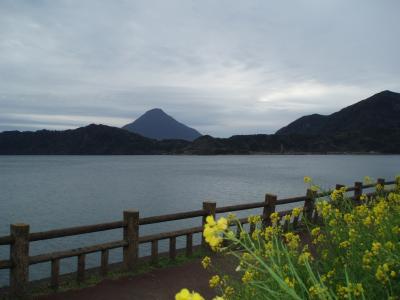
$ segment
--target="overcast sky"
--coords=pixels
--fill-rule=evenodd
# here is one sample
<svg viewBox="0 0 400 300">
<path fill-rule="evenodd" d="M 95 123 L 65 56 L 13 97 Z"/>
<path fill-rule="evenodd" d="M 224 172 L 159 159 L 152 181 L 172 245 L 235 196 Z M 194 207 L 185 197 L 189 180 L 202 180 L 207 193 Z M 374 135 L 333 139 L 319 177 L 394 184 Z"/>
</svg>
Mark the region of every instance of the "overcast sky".
<svg viewBox="0 0 400 300">
<path fill-rule="evenodd" d="M 193 1 L 71 0 L 67 1 L 49 0 L 0 0 L 0 130 L 25 130 L 74 128 L 92 123 L 121 126 L 132 121 L 147 110 L 158 107 L 182 122 L 197 129 L 204 134 L 225 137 L 235 134 L 271 133 L 302 115 L 313 113 L 328 114 L 383 90 L 400 91 L 400 0 L 321 0 L 227 1 L 209 0 Z"/>
</svg>

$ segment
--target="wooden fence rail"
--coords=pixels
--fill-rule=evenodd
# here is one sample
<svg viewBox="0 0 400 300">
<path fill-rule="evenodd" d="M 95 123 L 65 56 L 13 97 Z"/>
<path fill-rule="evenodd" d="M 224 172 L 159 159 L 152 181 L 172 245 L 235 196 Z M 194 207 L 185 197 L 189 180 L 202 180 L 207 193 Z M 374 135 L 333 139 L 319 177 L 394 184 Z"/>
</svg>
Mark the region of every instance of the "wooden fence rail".
<svg viewBox="0 0 400 300">
<path fill-rule="evenodd" d="M 100 252 L 101 258 L 100 273 L 105 276 L 108 272 L 109 258 L 109 249 L 123 248 L 123 266 L 128 270 L 134 269 L 138 261 L 140 244 L 151 243 L 151 260 L 156 261 L 159 256 L 159 240 L 169 240 L 169 258 L 174 259 L 177 253 L 176 238 L 182 236 L 186 237 L 186 255 L 190 256 L 193 252 L 193 235 L 202 232 L 207 216 L 222 213 L 260 208 L 264 208 L 261 215 L 264 225 L 270 225 L 270 214 L 278 210 L 276 206 L 304 202 L 304 208 L 303 217 L 315 221 L 318 217 L 315 211 L 315 199 L 330 195 L 331 191 L 319 193 L 308 190 L 306 195 L 278 200 L 276 195 L 266 194 L 264 201 L 218 207 L 215 202 L 203 202 L 203 207 L 199 210 L 141 218 L 138 211 L 128 210 L 123 212 L 123 220 L 120 221 L 30 233 L 28 224 L 11 224 L 10 229 L 10 235 L 0 237 L 0 245 L 10 245 L 10 258 L 6 260 L 0 260 L 0 269 L 9 269 L 9 285 L 11 297 L 23 297 L 28 293 L 29 273 L 29 266 L 46 262 L 51 262 L 51 274 L 50 283 L 53 288 L 59 287 L 60 259 L 72 257 L 77 257 L 77 268 L 76 277 L 78 282 L 84 282 L 85 276 L 86 254 Z M 123 239 L 121 240 L 68 250 L 29 256 L 29 246 L 30 242 L 98 232 L 123 228 Z M 202 226 L 195 227 L 143 236 L 139 236 L 139 227 L 145 225 L 193 218 L 202 217 Z M 360 182 L 355 182 L 353 187 L 346 188 L 347 192 L 354 191 L 353 199 L 358 202 L 364 189 L 371 188 L 379 184 L 383 186 L 396 184 L 395 180 L 387 182 L 383 179 L 378 179 L 377 183 L 364 185 Z M 278 212 L 281 218 L 291 213 L 292 209 Z M 299 216 L 290 221 L 296 227 L 299 222 Z M 242 224 L 249 223 L 246 217 L 238 220 Z M 283 228 L 288 228 L 290 220 L 286 220 Z M 341 185 L 336 185 L 336 189 L 340 189 Z M 255 229 L 250 227 L 250 231 Z M 201 244 L 205 244 L 203 239 Z"/>
</svg>

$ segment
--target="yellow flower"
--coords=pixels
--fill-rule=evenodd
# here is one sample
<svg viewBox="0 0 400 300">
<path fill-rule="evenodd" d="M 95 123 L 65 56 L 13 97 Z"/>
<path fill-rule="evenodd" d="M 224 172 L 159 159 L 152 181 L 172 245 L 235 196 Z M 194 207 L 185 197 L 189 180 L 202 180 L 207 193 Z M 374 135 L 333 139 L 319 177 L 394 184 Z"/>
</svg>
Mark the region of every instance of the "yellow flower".
<svg viewBox="0 0 400 300">
<path fill-rule="evenodd" d="M 309 288 L 309 291 L 311 298 L 318 298 L 324 299 L 324 297 L 318 297 L 321 295 L 325 294 L 327 292 L 327 288 L 322 286 L 319 284 L 315 284 Z"/>
<path fill-rule="evenodd" d="M 299 245 L 300 239 L 299 235 L 292 233 L 294 232 L 289 232 L 284 235 L 287 244 L 289 248 L 289 249 L 294 250 L 298 249 Z"/>
<path fill-rule="evenodd" d="M 364 205 L 359 205 L 355 207 L 355 213 L 357 216 L 364 217 L 368 215 L 369 211 L 369 210 L 366 204 L 362 204 Z"/>
<path fill-rule="evenodd" d="M 363 287 L 361 283 L 353 284 L 350 283 L 349 285 L 351 286 L 352 291 L 356 297 L 360 296 L 362 295 L 364 291 Z"/>
<path fill-rule="evenodd" d="M 335 273 L 335 270 L 332 270 L 326 273 L 326 274 L 321 276 L 321 281 L 325 283 L 326 282 L 330 283 L 331 284 L 333 282 L 332 279 Z"/>
<path fill-rule="evenodd" d="M 248 222 L 251 224 L 256 224 L 261 223 L 261 216 L 257 215 L 255 216 L 249 216 L 248 218 Z"/>
<path fill-rule="evenodd" d="M 226 218 L 221 217 L 217 222 L 217 228 L 221 231 L 223 231 L 227 229 L 227 225 L 228 223 Z"/>
<path fill-rule="evenodd" d="M 217 296 L 212 299 L 214 300 L 224 300 L 224 298 L 219 296 Z"/>
<path fill-rule="evenodd" d="M 211 262 L 211 258 L 207 256 L 205 256 L 201 262 L 202 265 L 204 269 L 206 269 L 210 266 Z"/>
<path fill-rule="evenodd" d="M 328 224 L 330 225 L 328 226 L 335 227 L 337 224 L 337 220 L 335 219 L 331 219 Z"/>
<path fill-rule="evenodd" d="M 373 242 L 372 244 L 372 248 L 371 249 L 373 253 L 373 254 L 377 255 L 380 250 L 382 247 L 381 243 L 377 242 Z"/>
<path fill-rule="evenodd" d="M 354 221 L 354 216 L 352 214 L 348 213 L 346 213 L 343 218 L 345 222 L 349 225 L 353 223 Z"/>
<path fill-rule="evenodd" d="M 353 240 L 358 236 L 357 232 L 354 228 L 350 228 L 349 231 L 349 237 L 352 241 Z"/>
<path fill-rule="evenodd" d="M 246 269 L 245 273 L 242 278 L 242 282 L 246 284 L 253 280 L 254 275 L 251 271 L 247 270 Z"/>
<path fill-rule="evenodd" d="M 291 279 L 288 277 L 287 276 L 284 280 L 287 285 L 291 288 L 294 288 L 295 284 L 295 282 L 294 278 L 292 279 Z"/>
<path fill-rule="evenodd" d="M 271 214 L 270 217 L 271 222 L 273 225 L 277 225 L 277 224 L 279 220 L 279 214 L 276 212 L 275 212 Z"/>
<path fill-rule="evenodd" d="M 236 219 L 236 215 L 233 213 L 228 213 L 227 217 L 228 221 L 232 221 Z"/>
<path fill-rule="evenodd" d="M 249 262 L 253 260 L 253 256 L 247 252 L 244 252 L 241 258 L 242 261 Z"/>
<path fill-rule="evenodd" d="M 342 187 L 339 189 L 334 189 L 331 194 L 330 196 L 333 201 L 335 201 L 343 198 L 344 195 L 347 189 L 346 187 Z"/>
<path fill-rule="evenodd" d="M 194 292 L 189 292 L 189 290 L 185 288 L 180 291 L 180 292 L 175 295 L 175 300 L 204 300 L 204 298 L 199 294 L 193 291 Z"/>
<path fill-rule="evenodd" d="M 175 299 L 178 300 L 187 300 L 191 299 L 191 294 L 188 289 L 182 289 L 180 292 L 175 295 Z"/>
<path fill-rule="evenodd" d="M 367 196 L 364 194 L 363 194 L 360 196 L 360 200 L 363 201 L 367 200 Z"/>
<path fill-rule="evenodd" d="M 293 217 L 298 217 L 300 214 L 302 210 L 302 208 L 295 207 L 297 208 L 293 208 L 292 213 Z"/>
<path fill-rule="evenodd" d="M 209 216 L 207 216 L 206 219 L 206 223 L 210 226 L 215 226 L 216 224 L 213 216 L 211 215 Z"/>
<path fill-rule="evenodd" d="M 389 193 L 388 197 L 387 197 L 389 201 L 390 202 L 398 205 L 400 204 L 400 184 L 398 187 L 398 191 L 399 193 L 392 193 L 394 192 Z"/>
<path fill-rule="evenodd" d="M 337 287 L 337 294 L 339 295 L 340 299 L 345 299 L 349 298 L 349 294 L 352 294 L 357 297 L 361 296 L 363 294 L 364 290 L 361 283 L 355 283 L 357 284 L 352 283 L 348 283 L 348 285 L 347 287 L 339 285 Z"/>
<path fill-rule="evenodd" d="M 374 255 L 370 252 L 371 251 L 366 250 L 363 256 L 362 260 L 363 264 L 363 268 L 365 269 L 369 269 L 371 268 L 370 263 L 371 265 L 371 261 Z"/>
<path fill-rule="evenodd" d="M 367 226 L 368 226 L 372 224 L 372 218 L 369 216 L 368 216 L 364 219 L 363 224 Z"/>
<path fill-rule="evenodd" d="M 304 183 L 311 183 L 312 182 L 312 178 L 308 176 L 305 176 L 303 180 L 304 180 Z"/>
<path fill-rule="evenodd" d="M 303 251 L 299 256 L 298 258 L 298 262 L 299 264 L 303 264 L 307 262 L 312 260 L 313 259 L 310 252 L 306 251 Z"/>
<path fill-rule="evenodd" d="M 195 291 L 192 296 L 192 299 L 190 300 L 204 300 L 204 299 L 199 293 L 195 293 Z"/>
<path fill-rule="evenodd" d="M 385 248 L 389 250 L 394 250 L 395 248 L 395 244 L 393 242 L 389 241 L 385 243 Z"/>
<path fill-rule="evenodd" d="M 311 235 L 314 236 L 314 237 L 319 235 L 320 233 L 320 229 L 321 231 L 320 227 L 316 227 L 311 230 Z"/>
<path fill-rule="evenodd" d="M 205 240 L 211 247 L 214 250 L 218 249 L 223 240 L 222 236 L 223 230 L 224 232 L 227 228 L 227 220 L 224 218 L 220 218 L 217 222 L 215 221 L 213 216 L 208 216 L 206 219 L 206 223 L 204 227 L 203 234 Z"/>
<path fill-rule="evenodd" d="M 321 201 L 319 201 L 316 206 L 318 213 L 322 215 L 323 218 L 325 218 L 329 216 L 332 212 L 332 205 L 327 202 L 329 201 L 323 200 Z"/>
<path fill-rule="evenodd" d="M 380 265 L 379 265 L 375 274 L 375 276 L 381 283 L 386 284 L 388 281 L 389 280 L 385 270 L 385 267 Z"/>
<path fill-rule="evenodd" d="M 344 241 L 339 244 L 339 248 L 348 248 L 350 246 L 350 242 L 348 241 Z"/>
<path fill-rule="evenodd" d="M 218 276 L 220 275 L 214 275 L 214 277 L 213 275 L 209 281 L 209 286 L 212 288 L 214 288 L 218 286 L 221 281 L 220 277 Z"/>
<path fill-rule="evenodd" d="M 394 226 L 392 229 L 392 233 L 395 234 L 400 234 L 400 227 L 398 226 Z"/>
<path fill-rule="evenodd" d="M 257 228 L 258 229 L 256 229 L 252 232 L 251 236 L 253 240 L 258 240 L 259 236 L 262 234 L 261 230 Z"/>
<path fill-rule="evenodd" d="M 224 291 L 224 298 L 230 299 L 228 298 L 233 295 L 235 291 L 233 287 L 229 286 L 227 286 Z"/>
<path fill-rule="evenodd" d="M 377 184 L 376 187 L 376 191 L 378 191 L 378 192 L 383 190 L 383 188 L 384 188 L 382 184 Z"/>
</svg>

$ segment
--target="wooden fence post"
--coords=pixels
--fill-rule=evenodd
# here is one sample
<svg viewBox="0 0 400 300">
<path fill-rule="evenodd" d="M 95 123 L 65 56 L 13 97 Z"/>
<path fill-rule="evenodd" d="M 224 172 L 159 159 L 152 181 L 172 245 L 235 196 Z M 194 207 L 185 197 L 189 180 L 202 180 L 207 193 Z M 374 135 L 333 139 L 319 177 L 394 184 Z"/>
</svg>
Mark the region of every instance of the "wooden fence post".
<svg viewBox="0 0 400 300">
<path fill-rule="evenodd" d="M 54 259 L 52 260 L 51 261 L 51 282 L 50 284 L 52 289 L 58 289 L 59 285 L 59 280 L 60 264 L 60 260 L 58 259 Z"/>
<path fill-rule="evenodd" d="M 211 215 L 212 216 L 213 216 L 215 220 L 216 212 L 216 202 L 207 201 L 203 202 L 203 210 L 205 210 L 207 212 L 205 217 L 204 215 L 202 219 L 202 223 L 203 229 L 206 222 L 206 217 Z M 206 245 L 205 240 L 203 234 L 202 236 L 202 246 L 204 246 Z"/>
<path fill-rule="evenodd" d="M 29 225 L 25 224 L 12 224 L 10 227 L 10 233 L 12 237 L 13 241 L 10 246 L 10 258 L 12 266 L 10 270 L 10 292 L 12 298 L 23 298 L 28 295 L 29 269 Z"/>
<path fill-rule="evenodd" d="M 151 243 L 151 260 L 153 263 L 157 262 L 158 258 L 158 240 L 153 240 Z"/>
<path fill-rule="evenodd" d="M 307 189 L 306 198 L 304 205 L 303 214 L 305 218 L 308 222 L 310 222 L 312 221 L 312 217 L 315 205 L 315 198 L 316 192 L 312 191 L 311 189 Z"/>
<path fill-rule="evenodd" d="M 107 249 L 105 249 L 101 251 L 101 267 L 100 272 L 101 276 L 105 277 L 107 275 L 108 271 L 109 252 L 109 250 Z"/>
<path fill-rule="evenodd" d="M 127 245 L 123 249 L 123 261 L 125 268 L 129 270 L 133 269 L 136 263 L 138 258 L 139 236 L 139 212 L 135 210 L 128 210 L 123 212 L 123 226 L 124 224 L 123 233 L 123 238 Z"/>
<path fill-rule="evenodd" d="M 170 259 L 174 260 L 175 258 L 176 260 L 176 237 L 174 236 L 169 239 L 169 255 Z"/>
<path fill-rule="evenodd" d="M 86 255 L 84 254 L 79 254 L 77 260 L 77 281 L 79 284 L 84 282 L 85 280 L 85 268 L 86 262 L 85 264 Z"/>
<path fill-rule="evenodd" d="M 194 234 L 190 233 L 186 235 L 186 256 L 192 256 L 193 252 L 193 235 Z"/>
<path fill-rule="evenodd" d="M 360 203 L 360 198 L 362 194 L 363 188 L 363 183 L 361 182 L 355 182 L 354 185 L 354 200 L 356 203 Z"/>
<path fill-rule="evenodd" d="M 272 194 L 266 194 L 265 197 L 265 205 L 263 209 L 263 223 L 264 227 L 270 226 L 271 224 L 271 222 L 270 215 L 275 212 L 276 204 L 277 200 L 277 196 Z"/>
<path fill-rule="evenodd" d="M 382 186 L 382 192 L 384 190 L 385 184 L 385 179 L 381 178 L 378 178 L 377 180 L 377 184 Z"/>
</svg>

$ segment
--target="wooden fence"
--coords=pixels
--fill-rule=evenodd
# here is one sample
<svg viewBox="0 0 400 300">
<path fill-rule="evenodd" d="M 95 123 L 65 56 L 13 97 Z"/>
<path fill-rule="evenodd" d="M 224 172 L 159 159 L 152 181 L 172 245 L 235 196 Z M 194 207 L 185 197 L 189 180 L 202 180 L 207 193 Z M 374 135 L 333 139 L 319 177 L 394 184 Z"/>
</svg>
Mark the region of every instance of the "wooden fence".
<svg viewBox="0 0 400 300">
<path fill-rule="evenodd" d="M 277 210 L 277 206 L 300 202 L 304 202 L 303 217 L 311 219 L 316 216 L 314 205 L 315 199 L 329 195 L 331 191 L 318 193 L 307 190 L 306 195 L 278 200 L 276 195 L 266 194 L 264 201 L 229 206 L 217 207 L 215 202 L 203 202 L 202 209 L 191 211 L 150 217 L 140 218 L 138 210 L 128 210 L 123 212 L 123 220 L 114 222 L 31 233 L 27 224 L 10 224 L 10 235 L 0 237 L 0 245 L 10 245 L 10 256 L 8 260 L 0 260 L 0 269 L 9 269 L 9 286 L 10 294 L 14 297 L 22 297 L 28 293 L 29 275 L 29 266 L 46 262 L 51 262 L 51 274 L 50 283 L 54 290 L 58 288 L 60 280 L 60 260 L 66 258 L 77 257 L 77 268 L 76 277 L 78 282 L 85 282 L 85 254 L 99 252 L 101 256 L 100 272 L 104 277 L 107 273 L 109 266 L 109 250 L 117 248 L 123 248 L 123 265 L 126 270 L 133 270 L 138 260 L 138 254 L 139 244 L 151 243 L 151 259 L 155 261 L 159 255 L 158 242 L 169 238 L 169 259 L 174 259 L 177 253 L 176 244 L 176 237 L 186 236 L 186 255 L 191 255 L 193 250 L 193 234 L 201 233 L 207 216 L 230 212 L 259 208 L 263 208 L 262 218 L 265 225 L 270 222 L 269 216 Z M 29 255 L 29 243 L 31 242 L 111 230 L 123 228 L 123 239 L 115 241 L 80 248 L 32 256 Z M 139 236 L 139 227 L 145 225 L 192 218 L 202 217 L 202 226 L 188 228 L 180 230 L 149 235 Z M 358 201 L 364 189 L 375 187 L 376 184 L 364 185 L 360 182 L 355 182 L 354 186 L 347 188 L 347 192 L 354 192 L 354 199 Z M 377 183 L 383 186 L 395 184 L 395 181 L 387 182 L 383 179 L 378 179 Z M 283 211 L 278 211 L 281 218 L 285 215 L 291 213 L 291 209 Z M 295 228 L 299 222 L 298 217 L 291 221 Z M 239 220 L 243 224 L 248 223 L 247 218 Z M 339 189 L 342 185 L 337 184 L 335 188 Z M 285 226 L 289 225 L 286 220 Z M 250 227 L 250 231 L 255 229 Z"/>
</svg>

